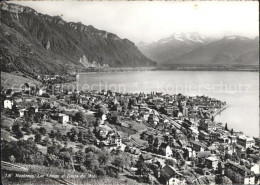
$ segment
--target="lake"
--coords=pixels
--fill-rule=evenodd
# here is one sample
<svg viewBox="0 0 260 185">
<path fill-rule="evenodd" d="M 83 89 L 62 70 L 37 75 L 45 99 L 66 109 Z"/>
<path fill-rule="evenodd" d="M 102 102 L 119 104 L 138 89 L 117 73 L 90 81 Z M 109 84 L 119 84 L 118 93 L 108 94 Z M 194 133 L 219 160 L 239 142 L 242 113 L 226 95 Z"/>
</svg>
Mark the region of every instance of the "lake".
<svg viewBox="0 0 260 185">
<path fill-rule="evenodd" d="M 191 96 L 204 95 L 216 98 L 222 101 L 226 101 L 229 107 L 216 117 L 216 121 L 228 124 L 228 128 L 232 128 L 236 131 L 241 131 L 250 136 L 259 136 L 259 72 L 237 72 L 215 71 L 144 71 L 140 72 L 136 71 L 134 72 L 97 73 L 91 73 L 79 74 L 78 81 L 79 88 L 84 90 L 89 89 L 102 90 L 102 89 L 125 93 L 128 92 L 142 92 L 149 93 L 153 91 L 156 92 L 161 92 L 171 94 L 176 94 L 180 93 Z"/>
</svg>

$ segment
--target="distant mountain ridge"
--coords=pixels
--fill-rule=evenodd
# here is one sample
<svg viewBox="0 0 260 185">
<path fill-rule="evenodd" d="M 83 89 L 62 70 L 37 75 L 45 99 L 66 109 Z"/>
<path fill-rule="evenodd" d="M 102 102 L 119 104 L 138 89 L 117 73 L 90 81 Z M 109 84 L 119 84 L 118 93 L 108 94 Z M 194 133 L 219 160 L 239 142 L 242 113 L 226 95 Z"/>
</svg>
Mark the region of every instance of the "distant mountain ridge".
<svg viewBox="0 0 260 185">
<path fill-rule="evenodd" d="M 150 44 L 146 44 L 142 43 L 138 44 L 139 49 L 148 57 L 152 59 L 157 60 L 159 64 L 166 64 L 207 65 L 259 65 L 259 36 L 254 39 L 250 39 L 245 37 L 234 35 L 226 36 L 221 39 L 217 39 L 207 38 L 196 33 L 189 33 L 181 34 L 174 34 L 167 38 L 162 39 L 156 42 Z"/>
<path fill-rule="evenodd" d="M 35 11 L 31 8 L 9 3 L 2 3 L 0 9 L 0 42 L 1 70 L 6 71 L 13 71 L 17 70 L 21 72 L 30 74 L 47 73 L 65 73 L 69 71 L 93 66 L 130 67 L 147 66 L 156 65 L 156 63 L 142 54 L 132 41 L 125 39 L 120 39 L 117 35 L 105 31 L 99 30 L 90 25 L 86 26 L 79 22 L 77 23 L 64 21 L 60 16 L 54 16 L 44 15 Z"/>
<path fill-rule="evenodd" d="M 167 64 L 191 64 L 215 65 L 219 64 L 224 65 L 259 65 L 259 43 L 258 39 L 250 39 L 245 37 L 237 36 L 226 36 L 221 39 L 197 48 L 190 52 L 175 59 L 170 59 L 164 62 Z"/>
</svg>

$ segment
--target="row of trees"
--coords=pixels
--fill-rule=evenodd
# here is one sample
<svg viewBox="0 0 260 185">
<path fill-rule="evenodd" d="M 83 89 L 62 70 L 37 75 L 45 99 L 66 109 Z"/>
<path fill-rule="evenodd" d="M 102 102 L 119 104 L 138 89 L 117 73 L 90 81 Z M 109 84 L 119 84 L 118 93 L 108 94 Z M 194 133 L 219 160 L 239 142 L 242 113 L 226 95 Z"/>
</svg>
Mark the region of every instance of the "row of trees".
<svg viewBox="0 0 260 185">
<path fill-rule="evenodd" d="M 47 147 L 47 154 L 44 154 L 38 150 L 36 144 L 41 139 L 37 139 L 46 131 L 41 130 L 35 137 L 34 141 L 31 137 L 27 140 L 21 140 L 8 142 L 3 140 L 1 150 L 2 148 L 2 160 L 6 161 L 29 164 L 35 164 L 49 166 L 53 166 L 70 169 L 74 167 L 78 170 L 84 172 L 90 172 L 95 174 L 99 177 L 107 175 L 113 177 L 118 177 L 118 172 L 135 164 L 134 160 L 132 156 L 124 152 L 117 150 L 115 150 L 111 153 L 104 149 L 100 149 L 92 145 L 88 147 L 83 150 L 83 146 L 77 153 L 71 148 L 63 147 L 59 144 L 50 142 L 50 146 Z"/>
</svg>

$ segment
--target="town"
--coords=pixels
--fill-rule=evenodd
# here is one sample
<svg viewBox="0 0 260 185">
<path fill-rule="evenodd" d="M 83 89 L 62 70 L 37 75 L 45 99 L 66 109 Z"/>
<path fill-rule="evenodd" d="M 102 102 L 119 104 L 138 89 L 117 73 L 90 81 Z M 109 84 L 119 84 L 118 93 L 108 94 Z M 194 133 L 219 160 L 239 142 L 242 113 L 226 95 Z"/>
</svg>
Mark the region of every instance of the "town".
<svg viewBox="0 0 260 185">
<path fill-rule="evenodd" d="M 260 184 L 260 138 L 254 138 L 246 136 L 242 132 L 233 130 L 228 124 L 215 121 L 215 117 L 228 107 L 226 102 L 205 96 L 186 96 L 182 94 L 169 95 L 159 92 L 141 93 L 121 93 L 108 90 L 98 90 L 81 91 L 65 89 L 54 83 L 37 86 L 32 86 L 26 82 L 19 90 L 1 88 L 1 121 L 2 161 L 17 164 L 34 164 L 72 170 L 98 177 L 124 178 L 135 183 L 160 184 L 207 184 L 211 183 L 220 184 Z M 60 77 L 54 77 L 38 77 L 42 80 L 54 80 Z"/>
</svg>

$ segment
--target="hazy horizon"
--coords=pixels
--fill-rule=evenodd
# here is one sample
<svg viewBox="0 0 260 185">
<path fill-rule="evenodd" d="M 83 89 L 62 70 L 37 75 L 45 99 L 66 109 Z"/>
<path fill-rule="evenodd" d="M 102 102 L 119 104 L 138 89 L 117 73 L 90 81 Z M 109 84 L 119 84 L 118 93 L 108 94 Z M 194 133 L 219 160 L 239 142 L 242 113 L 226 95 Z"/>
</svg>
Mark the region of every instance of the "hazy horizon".
<svg viewBox="0 0 260 185">
<path fill-rule="evenodd" d="M 165 1 L 143 1 L 141 2 L 135 1 L 86 1 L 10 1 L 8 2 L 18 4 L 32 8 L 41 13 L 53 16 L 60 15 L 66 22 L 81 22 L 86 25 L 92 25 L 96 28 L 117 34 L 121 38 L 126 38 L 136 43 L 143 42 L 149 43 L 158 41 L 163 38 L 167 38 L 174 33 L 187 33 L 196 32 L 206 37 L 211 37 L 220 38 L 226 35 L 239 35 L 251 38 L 259 36 L 258 1 L 220 2 L 203 2 L 197 1 L 183 2 L 177 1 L 173 2 Z"/>
</svg>

